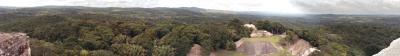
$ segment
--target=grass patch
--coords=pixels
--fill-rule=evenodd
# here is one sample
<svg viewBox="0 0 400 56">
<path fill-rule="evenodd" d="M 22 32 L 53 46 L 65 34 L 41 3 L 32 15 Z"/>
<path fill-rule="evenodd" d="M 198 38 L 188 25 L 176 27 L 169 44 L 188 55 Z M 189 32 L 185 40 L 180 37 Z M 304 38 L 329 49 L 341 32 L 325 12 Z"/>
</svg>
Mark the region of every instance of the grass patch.
<svg viewBox="0 0 400 56">
<path fill-rule="evenodd" d="M 289 54 L 289 51 L 285 49 L 281 49 L 279 50 L 278 51 L 278 52 L 273 53 L 267 56 L 292 56 L 290 52 Z"/>
<path fill-rule="evenodd" d="M 218 51 L 214 54 L 217 56 L 246 56 L 240 52 L 236 51 L 232 51 L 220 50 L 222 51 Z"/>
</svg>

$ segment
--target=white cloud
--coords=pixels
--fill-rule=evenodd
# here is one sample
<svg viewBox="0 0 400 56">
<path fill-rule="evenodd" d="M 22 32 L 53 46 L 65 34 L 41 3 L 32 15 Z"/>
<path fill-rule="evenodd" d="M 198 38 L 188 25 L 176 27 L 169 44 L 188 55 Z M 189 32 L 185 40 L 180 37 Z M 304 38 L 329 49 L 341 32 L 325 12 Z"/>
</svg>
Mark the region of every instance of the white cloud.
<svg viewBox="0 0 400 56">
<path fill-rule="evenodd" d="M 147 7 L 145 8 L 152 7 L 197 7 L 209 9 L 229 10 L 236 11 L 255 11 L 275 13 L 333 13 L 356 14 L 369 14 L 367 13 L 375 14 L 373 13 L 380 14 L 396 14 L 394 13 L 400 14 L 400 0 L 0 0 L 0 6 L 7 6 L 28 7 L 41 6 L 52 5 L 75 6 L 79 6 L 102 7 Z"/>
<path fill-rule="evenodd" d="M 300 8 L 307 12 L 314 13 L 324 13 L 343 14 L 400 14 L 400 0 L 293 0 L 294 3 Z"/>
</svg>

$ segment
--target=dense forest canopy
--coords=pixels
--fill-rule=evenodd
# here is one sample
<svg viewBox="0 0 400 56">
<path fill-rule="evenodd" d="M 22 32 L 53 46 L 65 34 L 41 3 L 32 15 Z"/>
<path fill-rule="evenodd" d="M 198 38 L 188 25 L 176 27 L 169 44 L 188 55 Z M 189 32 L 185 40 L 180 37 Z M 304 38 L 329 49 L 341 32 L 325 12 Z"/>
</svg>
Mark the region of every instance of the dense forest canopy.
<svg viewBox="0 0 400 56">
<path fill-rule="evenodd" d="M 339 15 L 316 15 L 300 17 L 265 16 L 244 14 L 237 12 L 221 11 L 226 13 L 222 13 L 218 10 L 212 10 L 188 7 L 189 8 L 103 8 L 81 7 L 56 7 L 49 6 L 47 7 L 39 7 L 11 9 L 0 9 L 0 31 L 5 32 L 22 32 L 26 33 L 30 36 L 32 53 L 33 56 L 73 56 L 77 55 L 86 56 L 88 55 L 101 56 L 186 56 L 193 44 L 200 44 L 204 50 L 202 54 L 207 56 L 213 51 L 222 50 L 235 50 L 235 46 L 234 42 L 242 38 L 248 37 L 252 30 L 242 26 L 243 24 L 250 23 L 254 24 L 260 29 L 269 31 L 274 34 L 286 34 L 290 36 L 289 40 L 298 37 L 309 42 L 314 46 L 321 50 L 320 52 L 315 52 L 313 56 L 369 56 L 378 52 L 382 49 L 388 46 L 391 41 L 400 37 L 399 17 L 373 16 Z"/>
<path fill-rule="evenodd" d="M 17 11 L 4 14 L 1 27 L 1 31 L 8 32 L 24 32 L 31 36 L 32 41 L 32 50 L 33 56 L 51 55 L 54 56 L 95 55 L 105 55 L 138 56 L 185 56 L 193 44 L 199 44 L 203 46 L 206 52 L 214 51 L 220 49 L 234 49 L 234 45 L 226 43 L 232 43 L 243 37 L 247 37 L 250 33 L 249 29 L 242 27 L 244 22 L 234 15 L 211 13 L 203 14 L 203 12 L 191 11 L 184 8 L 183 9 L 179 8 L 176 9 L 172 8 L 156 8 L 152 9 L 144 8 L 132 8 L 128 9 L 122 8 L 110 9 L 104 8 L 100 9 L 90 8 L 86 8 L 81 10 L 78 8 L 22 8 Z M 129 11 L 112 11 L 120 9 L 125 10 Z M 207 53 L 203 54 L 207 56 Z M 214 14 L 216 15 L 209 15 Z"/>
</svg>

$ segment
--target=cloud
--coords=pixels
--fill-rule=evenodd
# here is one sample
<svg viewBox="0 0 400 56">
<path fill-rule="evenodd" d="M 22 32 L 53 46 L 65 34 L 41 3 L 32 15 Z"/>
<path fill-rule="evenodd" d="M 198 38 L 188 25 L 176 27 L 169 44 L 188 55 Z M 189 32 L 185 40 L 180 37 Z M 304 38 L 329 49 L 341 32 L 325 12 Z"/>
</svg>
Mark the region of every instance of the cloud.
<svg viewBox="0 0 400 56">
<path fill-rule="evenodd" d="M 70 4 L 66 4 L 68 5 L 79 6 L 83 6 L 98 7 L 152 7 L 158 3 L 158 0 L 78 0 L 74 1 L 65 2 Z"/>
<path fill-rule="evenodd" d="M 316 13 L 335 14 L 400 14 L 400 0 L 293 0 L 291 1 L 304 11 L 312 13 Z"/>
<path fill-rule="evenodd" d="M 226 10 L 237 11 L 254 11 L 274 13 L 312 13 L 335 14 L 400 14 L 400 0 L 0 0 L 0 6 L 8 6 L 27 7 L 42 6 L 51 5 L 74 6 L 78 6 L 101 7 L 143 7 L 147 8 L 156 7 L 196 7 L 210 9 Z"/>
</svg>

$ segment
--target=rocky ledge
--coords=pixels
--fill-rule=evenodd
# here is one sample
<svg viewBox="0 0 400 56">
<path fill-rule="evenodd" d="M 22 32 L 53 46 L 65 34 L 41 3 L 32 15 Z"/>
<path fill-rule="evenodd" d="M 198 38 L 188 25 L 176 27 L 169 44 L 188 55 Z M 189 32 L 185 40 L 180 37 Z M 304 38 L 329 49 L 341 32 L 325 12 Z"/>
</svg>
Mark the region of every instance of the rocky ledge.
<svg viewBox="0 0 400 56">
<path fill-rule="evenodd" d="M 389 46 L 386 48 L 382 50 L 378 53 L 372 56 L 399 56 L 400 54 L 400 37 L 397 39 L 392 41 L 390 45 L 391 46 Z"/>
<path fill-rule="evenodd" d="M 0 56 L 30 56 L 30 51 L 29 42 L 28 38 L 30 38 L 24 33 L 6 33 L 0 32 Z"/>
</svg>

